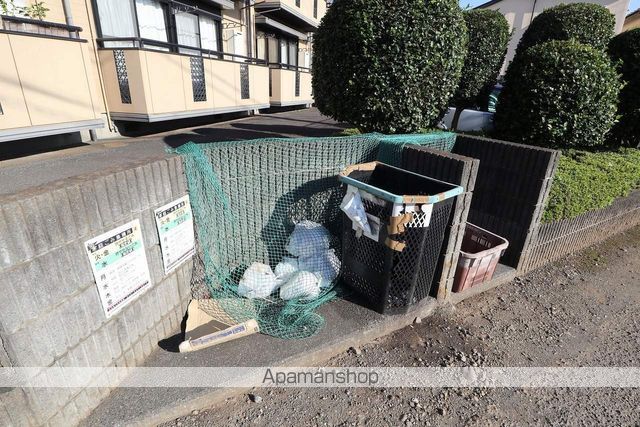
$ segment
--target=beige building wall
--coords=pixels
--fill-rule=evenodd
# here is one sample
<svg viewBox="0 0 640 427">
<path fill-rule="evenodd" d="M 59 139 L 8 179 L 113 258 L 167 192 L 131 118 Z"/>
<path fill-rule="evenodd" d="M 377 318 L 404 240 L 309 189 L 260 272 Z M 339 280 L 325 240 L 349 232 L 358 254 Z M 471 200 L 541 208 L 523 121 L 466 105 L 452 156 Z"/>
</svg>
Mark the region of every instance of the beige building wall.
<svg viewBox="0 0 640 427">
<path fill-rule="evenodd" d="M 189 56 L 166 52 L 130 49 L 125 51 L 132 103 L 122 104 L 112 49 L 99 49 L 96 41 L 98 37 L 91 0 L 69 0 L 71 6 L 72 24 L 83 29 L 79 34 L 81 41 L 0 32 L 0 90 L 0 140 L 10 140 L 13 133 L 24 135 L 29 128 L 90 121 L 94 128 L 103 122 L 106 132 L 100 131 L 102 137 L 115 136 L 112 120 L 129 116 L 157 120 L 166 120 L 173 116 L 204 115 L 269 105 L 269 69 L 265 66 L 249 65 L 250 99 L 241 99 L 240 65 L 244 60 L 225 55 L 225 60 L 204 58 L 207 100 L 202 102 L 194 102 Z M 265 53 L 258 51 L 255 25 L 248 26 L 244 10 L 244 2 L 236 1 L 234 9 L 221 9 L 223 51 L 256 57 Z M 279 103 L 304 104 L 311 102 L 311 75 L 306 69 L 300 72 L 300 96 L 295 96 L 295 70 L 277 70 L 273 87 L 283 91 L 271 99 Z M 49 10 L 43 21 L 66 24 L 62 0 L 46 0 L 45 5 Z M 299 8 L 295 6 L 295 0 L 282 0 L 282 4 L 313 19 L 313 0 L 302 0 Z M 307 68 L 311 65 L 311 44 L 304 40 L 299 41 L 299 66 Z M 326 11 L 325 0 L 318 0 L 318 22 Z M 255 10 L 250 8 L 250 23 L 255 22 Z M 272 49 L 279 49 L 274 39 Z"/>
<path fill-rule="evenodd" d="M 249 99 L 242 99 L 240 72 L 242 63 L 215 59 L 203 58 L 205 78 L 206 101 L 195 101 L 191 76 L 191 57 L 173 53 L 145 50 L 124 50 L 131 99 L 131 103 L 123 103 L 120 92 L 112 49 L 99 50 L 100 62 L 104 77 L 107 99 L 113 118 L 140 121 L 159 121 L 191 116 L 206 115 L 247 109 L 264 108 L 269 105 L 268 84 L 268 70 L 267 66 L 249 65 Z"/>
<path fill-rule="evenodd" d="M 506 18 L 512 30 L 512 35 L 505 61 L 500 74 L 504 74 L 508 65 L 512 60 L 519 41 L 533 19 L 543 11 L 551 7 L 564 3 L 577 3 L 581 0 L 502 0 L 501 1 L 493 2 L 487 6 L 479 6 L 479 8 L 484 8 L 500 11 Z M 594 3 L 607 7 L 614 15 L 616 19 L 615 32 L 617 34 L 621 32 L 623 27 L 630 0 L 598 0 L 589 2 Z"/>
<path fill-rule="evenodd" d="M 11 133 L 11 129 L 15 129 L 16 138 L 29 134 L 27 127 L 44 127 L 53 128 L 74 122 L 103 120 L 107 132 L 110 124 L 106 119 L 106 104 L 103 95 L 95 45 L 95 30 L 90 0 L 70 0 L 73 25 L 83 28 L 79 35 L 83 42 L 19 34 L 0 34 L 0 48 L 2 52 L 0 66 L 1 85 L 0 100 L 5 111 L 0 117 L 0 129 L 4 130 L 5 140 Z M 62 0 L 47 0 L 44 5 L 49 9 L 43 21 L 62 24 L 66 23 Z"/>
<path fill-rule="evenodd" d="M 624 23 L 622 31 L 626 31 L 637 28 L 640 28 L 640 9 L 632 13 L 627 16 Z"/>
</svg>

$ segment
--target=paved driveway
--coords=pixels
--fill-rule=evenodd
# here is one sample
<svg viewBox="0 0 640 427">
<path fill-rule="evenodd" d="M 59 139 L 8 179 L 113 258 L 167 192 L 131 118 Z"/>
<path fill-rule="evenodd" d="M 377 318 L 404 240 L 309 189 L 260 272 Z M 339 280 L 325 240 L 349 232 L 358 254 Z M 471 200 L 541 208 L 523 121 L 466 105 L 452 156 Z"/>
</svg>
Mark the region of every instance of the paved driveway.
<svg viewBox="0 0 640 427">
<path fill-rule="evenodd" d="M 139 139 L 160 139 L 170 146 L 175 147 L 191 141 L 199 143 L 204 143 L 222 141 L 264 138 L 299 137 L 321 137 L 332 136 L 346 127 L 323 115 L 315 108 L 297 110 L 278 113 L 265 114 L 219 123 L 168 131 L 142 137 Z"/>
</svg>

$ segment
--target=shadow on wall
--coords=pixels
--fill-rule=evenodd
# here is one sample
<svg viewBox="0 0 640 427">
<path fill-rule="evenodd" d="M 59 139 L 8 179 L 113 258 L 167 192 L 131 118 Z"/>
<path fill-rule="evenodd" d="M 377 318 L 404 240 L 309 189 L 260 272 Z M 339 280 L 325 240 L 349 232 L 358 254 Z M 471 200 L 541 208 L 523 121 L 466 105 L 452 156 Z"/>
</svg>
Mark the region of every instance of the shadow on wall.
<svg viewBox="0 0 640 427">
<path fill-rule="evenodd" d="M 122 136 L 131 137 L 149 136 L 154 134 L 199 126 L 215 124 L 226 121 L 247 117 L 249 116 L 247 112 L 242 112 L 238 113 L 232 113 L 180 119 L 163 121 L 150 123 L 144 122 L 114 121 L 118 131 Z"/>
<path fill-rule="evenodd" d="M 0 161 L 54 151 L 88 145 L 82 142 L 82 137 L 80 132 L 47 136 L 35 138 L 23 139 L 12 141 L 0 142 Z"/>
</svg>

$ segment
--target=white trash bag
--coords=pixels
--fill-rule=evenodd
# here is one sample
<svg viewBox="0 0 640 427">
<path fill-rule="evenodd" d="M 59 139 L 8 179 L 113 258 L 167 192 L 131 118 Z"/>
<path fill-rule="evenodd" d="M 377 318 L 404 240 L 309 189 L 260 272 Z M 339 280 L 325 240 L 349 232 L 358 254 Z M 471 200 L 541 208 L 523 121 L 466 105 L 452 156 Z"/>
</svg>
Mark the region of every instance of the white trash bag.
<svg viewBox="0 0 640 427">
<path fill-rule="evenodd" d="M 267 298 L 275 291 L 281 283 L 273 272 L 270 266 L 260 263 L 253 263 L 244 273 L 239 283 L 238 290 L 238 295 L 248 298 Z"/>
<path fill-rule="evenodd" d="M 309 300 L 317 298 L 320 293 L 320 279 L 316 274 L 305 271 L 300 271 L 294 275 L 289 281 L 280 288 L 280 298 L 284 300 L 302 299 Z"/>
<path fill-rule="evenodd" d="M 300 270 L 316 273 L 321 278 L 320 287 L 324 288 L 330 287 L 339 275 L 341 264 L 333 249 L 322 251 L 308 257 L 300 258 L 299 265 Z"/>
<path fill-rule="evenodd" d="M 282 261 L 276 266 L 274 271 L 276 276 L 279 281 L 283 283 L 287 281 L 293 274 L 299 271 L 298 260 L 294 258 L 284 257 Z"/>
<path fill-rule="evenodd" d="M 317 252 L 323 251 L 330 248 L 331 236 L 328 230 L 320 224 L 308 220 L 304 220 L 296 224 L 293 232 L 290 237 L 288 244 L 286 248 L 289 253 L 297 257 L 307 257 Z"/>
</svg>

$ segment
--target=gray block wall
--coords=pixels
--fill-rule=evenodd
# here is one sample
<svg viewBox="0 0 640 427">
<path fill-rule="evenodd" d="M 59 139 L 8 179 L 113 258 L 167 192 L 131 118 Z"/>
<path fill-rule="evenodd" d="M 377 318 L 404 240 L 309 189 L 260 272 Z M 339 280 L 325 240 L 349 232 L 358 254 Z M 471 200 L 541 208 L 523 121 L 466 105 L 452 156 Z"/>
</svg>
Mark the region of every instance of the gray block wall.
<svg viewBox="0 0 640 427">
<path fill-rule="evenodd" d="M 465 230 L 474 190 L 480 162 L 479 160 L 425 147 L 415 146 L 407 146 L 403 151 L 402 167 L 408 170 L 443 181 L 462 186 L 465 191 L 456 198 L 452 210 L 449 225 L 446 231 L 439 264 L 435 274 L 435 284 L 430 295 L 445 300 L 451 292 Z"/>
<path fill-rule="evenodd" d="M 470 222 L 505 238 L 509 241 L 509 246 L 500 262 L 520 270 L 532 238 L 537 232 L 555 173 L 560 152 L 553 150 L 479 137 L 458 134 L 452 153 L 479 159 L 480 164 L 469 216 Z"/>
<path fill-rule="evenodd" d="M 157 346 L 158 341 L 177 333 L 190 296 L 191 260 L 165 276 L 153 213 L 156 208 L 187 194 L 181 159 L 176 156 L 157 156 L 118 167 L 107 167 L 90 174 L 66 179 L 44 186 L 0 197 L 0 354 L 0 365 L 6 367 L 131 367 L 140 365 Z M 84 245 L 85 241 L 136 218 L 140 220 L 153 286 L 108 320 L 103 311 Z M 109 388 L 89 388 L 83 389 L 0 389 L 0 425 L 73 425 L 88 415 L 109 393 Z"/>
</svg>

